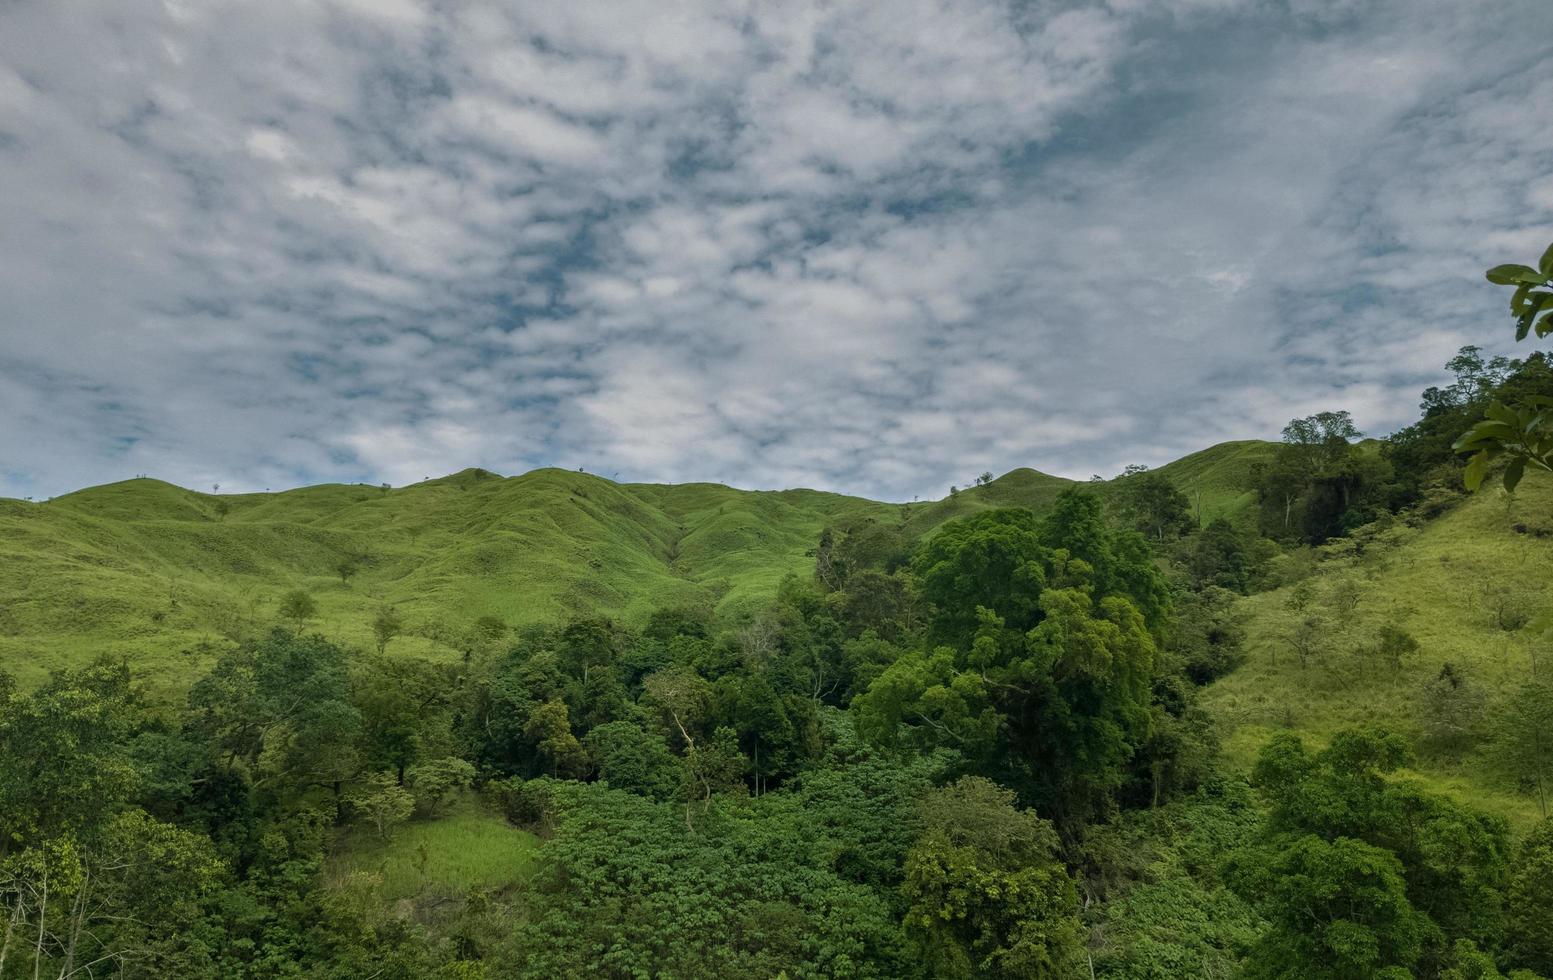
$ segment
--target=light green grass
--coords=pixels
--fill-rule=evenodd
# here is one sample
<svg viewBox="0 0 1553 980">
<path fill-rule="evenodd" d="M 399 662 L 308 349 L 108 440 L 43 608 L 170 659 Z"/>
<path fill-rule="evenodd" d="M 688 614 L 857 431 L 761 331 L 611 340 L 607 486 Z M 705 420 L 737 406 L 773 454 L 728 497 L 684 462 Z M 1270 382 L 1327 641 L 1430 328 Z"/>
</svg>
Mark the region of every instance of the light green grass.
<svg viewBox="0 0 1553 980">
<path fill-rule="evenodd" d="M 1533 655 L 1546 660 L 1553 652 L 1530 628 L 1508 633 L 1498 627 L 1491 597 L 1506 592 L 1534 615 L 1548 606 L 1547 583 L 1553 579 L 1553 479 L 1527 479 L 1513 500 L 1497 488 L 1481 492 L 1438 519 L 1418 528 L 1398 527 L 1359 554 L 1341 554 L 1321 563 L 1311 581 L 1317 599 L 1303 614 L 1288 608 L 1289 587 L 1246 599 L 1248 663 L 1208 688 L 1204 700 L 1221 725 L 1228 761 L 1246 769 L 1273 732 L 1291 730 L 1320 745 L 1341 727 L 1377 723 L 1413 737 L 1421 731 L 1424 687 L 1449 661 L 1486 695 L 1489 706 L 1531 675 Z M 1436 788 L 1503 815 L 1522 828 L 1539 815 L 1536 802 L 1493 776 L 1481 743 L 1459 760 L 1421 757 L 1414 775 Z M 1417 638 L 1421 648 L 1397 669 L 1362 651 L 1386 623 L 1396 624 Z M 1315 612 L 1329 624 L 1321 655 L 1302 669 L 1289 638 L 1299 618 Z M 1359 603 L 1350 615 L 1332 606 L 1333 589 L 1344 579 L 1357 583 Z"/>
<path fill-rule="evenodd" d="M 444 814 L 433 819 L 415 819 L 394 829 L 390 839 L 382 840 L 370 826 L 352 827 L 339 841 L 326 869 L 326 886 L 364 904 L 384 907 L 407 901 L 426 905 L 450 897 L 462 897 L 477 889 L 493 893 L 520 888 L 531 869 L 540 839 L 509 824 L 502 816 L 486 810 L 471 792 L 451 803 Z"/>
<path fill-rule="evenodd" d="M 743 491 L 716 484 L 657 485 L 620 484 L 582 473 L 547 468 L 509 479 L 475 469 L 397 489 L 334 484 L 274 493 L 215 496 L 144 478 L 91 488 L 38 504 L 0 499 L 0 665 L 30 686 L 55 668 L 77 665 L 101 654 L 127 659 L 156 695 L 180 693 L 232 639 L 274 623 L 281 596 L 296 588 L 311 593 L 320 611 L 308 627 L 351 647 L 371 644 L 370 623 L 384 603 L 396 606 L 408 627 L 389 652 L 438 658 L 460 657 L 459 636 L 481 616 L 497 616 L 512 626 L 557 622 L 578 614 L 606 615 L 633 625 L 663 605 L 704 605 L 733 617 L 769 599 L 785 574 L 809 575 L 820 531 L 875 521 L 904 526 L 908 537 L 919 537 L 952 518 L 999 505 L 1044 509 L 1071 481 L 1023 469 L 941 501 L 899 505 L 813 490 Z M 1222 457 L 1235 452 L 1198 454 L 1189 477 L 1226 482 Z M 335 572 L 340 560 L 355 556 L 363 563 L 347 582 Z"/>
<path fill-rule="evenodd" d="M 446 658 L 460 655 L 455 636 L 481 616 L 495 615 L 513 626 L 597 613 L 631 622 L 666 604 L 705 604 L 730 613 L 770 595 L 783 574 L 808 572 L 813 545 L 825 525 L 874 515 L 896 519 L 896 506 L 819 492 L 754 493 L 713 485 L 670 487 L 623 485 L 580 473 L 544 469 L 508 480 L 474 470 L 400 489 L 331 485 L 277 493 L 214 497 L 146 479 L 84 490 L 46 503 L 0 502 L 0 664 L 30 685 L 54 667 L 78 664 L 99 653 L 128 659 L 155 688 L 179 689 L 206 667 L 228 638 L 273 622 L 281 595 L 298 588 L 314 595 L 320 614 L 308 627 L 349 645 L 366 646 L 374 613 L 385 603 L 397 606 L 409 628 L 391 650 Z M 363 559 L 358 573 L 342 582 L 335 566 L 351 555 Z"/>
<path fill-rule="evenodd" d="M 1257 439 L 1219 444 L 1164 465 L 1158 469 L 1187 495 L 1194 515 L 1203 526 L 1220 517 L 1234 521 L 1249 519 L 1255 512 L 1254 467 L 1271 462 L 1278 444 Z"/>
</svg>

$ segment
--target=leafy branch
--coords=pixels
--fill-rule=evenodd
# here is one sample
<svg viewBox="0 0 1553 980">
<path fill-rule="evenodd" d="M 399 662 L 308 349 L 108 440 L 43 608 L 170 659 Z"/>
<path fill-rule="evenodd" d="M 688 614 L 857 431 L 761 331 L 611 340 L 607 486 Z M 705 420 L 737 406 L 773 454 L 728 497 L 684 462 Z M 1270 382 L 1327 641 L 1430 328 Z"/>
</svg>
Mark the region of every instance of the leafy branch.
<svg viewBox="0 0 1553 980">
<path fill-rule="evenodd" d="M 1553 472 L 1553 398 L 1533 395 L 1514 407 L 1495 401 L 1485 412 L 1487 417 L 1472 427 L 1453 444 L 1454 451 L 1474 453 L 1466 468 L 1464 481 L 1468 490 L 1477 490 L 1495 460 L 1508 459 L 1502 478 L 1506 491 L 1513 491 L 1522 478 L 1527 466 Z M 1548 246 L 1536 268 L 1518 264 L 1502 264 L 1487 271 L 1486 278 L 1494 284 L 1516 287 L 1509 306 L 1517 321 L 1516 341 L 1522 341 L 1534 330 L 1539 339 L 1553 333 L 1553 245 Z"/>
</svg>

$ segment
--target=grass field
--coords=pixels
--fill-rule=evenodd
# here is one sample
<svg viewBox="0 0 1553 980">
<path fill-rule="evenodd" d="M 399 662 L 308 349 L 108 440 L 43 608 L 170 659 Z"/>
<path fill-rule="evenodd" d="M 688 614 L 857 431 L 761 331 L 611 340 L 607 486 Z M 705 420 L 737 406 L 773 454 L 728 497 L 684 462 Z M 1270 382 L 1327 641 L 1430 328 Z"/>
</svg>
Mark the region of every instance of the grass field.
<svg viewBox="0 0 1553 980">
<path fill-rule="evenodd" d="M 441 903 L 466 897 L 473 889 L 495 894 L 518 889 L 530 870 L 539 842 L 538 837 L 510 825 L 503 817 L 484 808 L 474 794 L 468 793 L 448 805 L 445 812 L 433 819 L 415 819 L 394 829 L 389 840 L 380 839 L 370 825 L 358 824 L 341 838 L 325 872 L 326 885 L 362 907 L 380 908 L 429 909 Z"/>
</svg>

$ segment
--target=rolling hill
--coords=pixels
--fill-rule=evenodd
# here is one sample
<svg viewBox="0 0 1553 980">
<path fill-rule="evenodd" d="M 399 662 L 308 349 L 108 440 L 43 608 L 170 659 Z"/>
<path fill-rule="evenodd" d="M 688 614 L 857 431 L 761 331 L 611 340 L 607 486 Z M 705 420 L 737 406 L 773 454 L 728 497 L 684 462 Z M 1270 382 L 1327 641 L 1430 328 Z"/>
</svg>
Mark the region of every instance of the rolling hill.
<svg viewBox="0 0 1553 980">
<path fill-rule="evenodd" d="M 473 469 L 400 488 L 331 484 L 266 494 L 203 494 L 147 478 L 90 488 L 40 503 L 0 499 L 0 661 L 26 685 L 55 668 L 105 653 L 126 658 L 155 686 L 177 686 L 204 666 L 226 638 L 273 618 L 286 591 L 306 589 L 318 603 L 317 626 L 344 643 L 368 644 L 371 619 L 384 604 L 396 606 L 408 625 L 397 650 L 456 657 L 459 631 L 481 616 L 497 616 L 513 627 L 592 612 L 631 621 L 664 604 L 706 604 L 730 614 L 770 596 L 784 574 L 808 572 L 820 530 L 876 522 L 900 525 L 908 538 L 920 537 L 950 519 L 992 507 L 1021 506 L 1041 510 L 1073 481 L 1022 468 L 932 503 L 894 504 L 811 490 L 746 491 L 715 484 L 620 484 L 584 473 L 545 468 L 511 478 Z M 1246 500 L 1247 461 L 1271 451 L 1271 443 L 1228 443 L 1162 468 L 1191 496 L 1201 495 L 1206 513 L 1229 512 Z"/>
</svg>

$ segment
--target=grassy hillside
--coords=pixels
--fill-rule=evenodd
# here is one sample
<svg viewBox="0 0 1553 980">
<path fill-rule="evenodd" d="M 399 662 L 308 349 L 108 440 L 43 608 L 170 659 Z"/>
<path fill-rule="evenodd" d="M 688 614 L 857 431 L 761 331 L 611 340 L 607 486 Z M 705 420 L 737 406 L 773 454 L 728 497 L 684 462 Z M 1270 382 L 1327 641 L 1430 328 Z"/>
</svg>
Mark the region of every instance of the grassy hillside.
<svg viewBox="0 0 1553 980">
<path fill-rule="evenodd" d="M 897 519 L 895 506 L 813 491 L 758 493 L 705 484 L 673 487 L 620 485 L 590 475 L 547 469 L 508 479 L 473 470 L 399 489 L 330 484 L 271 494 L 212 496 L 151 480 L 135 480 L 81 491 L 41 504 L 0 501 L 0 660 L 27 681 L 54 667 L 100 652 L 126 656 L 154 681 L 188 675 L 225 637 L 272 618 L 284 592 L 304 588 L 319 602 L 318 628 L 348 643 L 367 643 L 371 618 L 384 603 L 396 605 L 410 627 L 398 648 L 456 655 L 456 630 L 488 614 L 515 626 L 589 612 L 628 618 L 670 603 L 706 603 L 728 608 L 769 594 L 782 575 L 809 567 L 806 555 L 825 524 L 871 516 Z"/>
<path fill-rule="evenodd" d="M 480 616 L 496 616 L 513 626 L 594 612 L 631 621 L 664 604 L 706 604 L 730 614 L 766 599 L 786 573 L 808 573 L 820 530 L 879 522 L 899 526 L 913 539 L 956 517 L 991 507 L 1043 507 L 1074 482 L 1023 468 L 933 503 L 891 504 L 811 490 L 743 491 L 716 484 L 659 485 L 619 484 L 587 474 L 545 468 L 510 479 L 475 469 L 397 489 L 358 485 L 322 485 L 276 493 L 211 496 L 145 478 L 91 488 L 39 504 L 0 499 L 0 660 L 26 684 L 54 668 L 102 653 L 126 657 L 155 685 L 178 686 L 207 664 L 226 639 L 274 619 L 280 598 L 291 589 L 306 589 L 319 604 L 316 627 L 343 643 L 367 644 L 371 619 L 385 603 L 397 607 L 408 627 L 395 649 L 447 657 L 459 655 L 459 633 Z M 1232 443 L 1192 455 L 1164 469 L 1191 495 L 1200 487 L 1207 515 L 1231 511 L 1244 500 L 1248 462 L 1270 444 Z"/>
<path fill-rule="evenodd" d="M 1417 528 L 1399 524 L 1357 548 L 1349 541 L 1328 549 L 1304 587 L 1310 604 L 1298 611 L 1294 585 L 1243 599 L 1248 635 L 1249 662 L 1208 689 L 1207 703 L 1222 725 L 1229 760 L 1248 768 L 1260 746 L 1276 731 L 1292 729 L 1320 743 L 1339 727 L 1377 722 L 1415 737 L 1424 731 L 1430 710 L 1424 691 L 1448 661 L 1484 699 L 1486 720 L 1497 700 L 1553 654 L 1535 627 L 1518 625 L 1546 608 L 1546 583 L 1553 579 L 1553 478 L 1528 478 L 1512 499 L 1496 488 L 1476 494 L 1439 518 Z M 1536 801 L 1492 775 L 1481 741 L 1458 756 L 1422 753 L 1417 773 L 1434 786 L 1504 814 L 1523 827 L 1537 815 Z M 1420 645 L 1397 666 L 1374 650 L 1380 629 L 1388 624 L 1407 631 Z M 1294 642 L 1300 621 L 1318 617 L 1313 654 L 1302 667 Z"/>
<path fill-rule="evenodd" d="M 1271 462 L 1278 444 L 1257 440 L 1221 443 L 1162 466 L 1158 469 L 1188 496 L 1195 515 L 1203 525 L 1221 517 L 1233 520 L 1250 513 L 1255 500 L 1253 468 L 1256 464 Z"/>
</svg>

